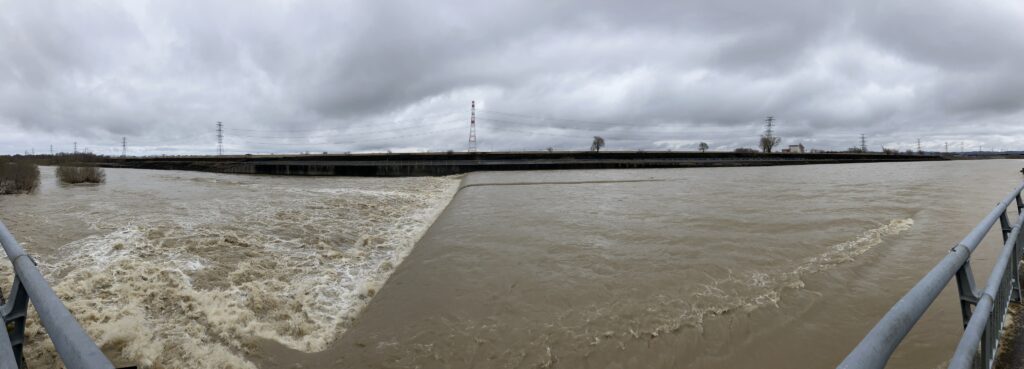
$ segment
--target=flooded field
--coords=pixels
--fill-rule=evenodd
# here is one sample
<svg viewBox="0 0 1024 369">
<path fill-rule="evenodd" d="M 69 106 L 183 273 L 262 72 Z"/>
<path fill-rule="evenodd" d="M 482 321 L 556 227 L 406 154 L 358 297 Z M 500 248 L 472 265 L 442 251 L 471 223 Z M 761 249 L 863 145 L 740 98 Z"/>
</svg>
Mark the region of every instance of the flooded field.
<svg viewBox="0 0 1024 369">
<path fill-rule="evenodd" d="M 43 168 L 43 187 L 37 194 L 0 197 L 0 217 L 34 256 L 65 302 L 116 363 L 155 368 L 640 368 L 830 367 L 836 365 L 885 311 L 1021 180 L 1022 160 L 974 161 L 735 168 L 474 173 L 466 177 L 382 179 L 243 176 L 170 171 L 109 170 L 107 185 L 58 187 L 49 168 Z M 892 368 L 935 368 L 947 359 L 962 328 L 954 290 L 949 287 L 891 360 Z M 30 321 L 29 361 L 48 368 L 54 359 L 39 326 Z M 976 255 L 975 273 L 985 280 L 999 237 L 990 237 Z"/>
</svg>

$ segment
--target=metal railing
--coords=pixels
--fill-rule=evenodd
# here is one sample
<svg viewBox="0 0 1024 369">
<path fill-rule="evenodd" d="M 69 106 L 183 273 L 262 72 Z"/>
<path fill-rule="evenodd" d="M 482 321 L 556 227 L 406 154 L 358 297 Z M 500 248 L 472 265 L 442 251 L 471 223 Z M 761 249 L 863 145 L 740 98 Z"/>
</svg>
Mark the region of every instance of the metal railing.
<svg viewBox="0 0 1024 369">
<path fill-rule="evenodd" d="M 883 368 L 899 344 L 955 275 L 965 330 L 949 364 L 949 368 L 964 369 L 974 367 L 991 368 L 1000 344 L 1004 318 L 1010 301 L 1021 303 L 1020 279 L 1021 243 L 1024 239 L 1021 229 L 1024 224 L 1024 217 L 1020 214 L 1024 206 L 1021 196 L 1024 186 L 1023 182 L 996 206 L 968 235 L 951 249 L 949 253 L 891 308 L 847 357 L 839 364 L 839 368 Z M 1004 244 L 983 291 L 976 288 L 969 257 L 998 220 Z M 1018 219 L 1012 226 L 1007 215 L 1007 209 L 1012 203 L 1016 204 Z"/>
<path fill-rule="evenodd" d="M 69 369 L 113 369 L 114 367 L 57 297 L 37 268 L 36 264 L 17 242 L 6 227 L 0 221 L 0 242 L 14 268 L 14 281 L 9 297 L 3 302 L 0 310 L 7 329 L 7 334 L 0 334 L 0 369 L 17 369 L 25 367 L 22 352 L 25 339 L 24 331 L 27 314 L 27 306 L 30 301 L 35 308 L 44 327 L 65 367 Z"/>
</svg>

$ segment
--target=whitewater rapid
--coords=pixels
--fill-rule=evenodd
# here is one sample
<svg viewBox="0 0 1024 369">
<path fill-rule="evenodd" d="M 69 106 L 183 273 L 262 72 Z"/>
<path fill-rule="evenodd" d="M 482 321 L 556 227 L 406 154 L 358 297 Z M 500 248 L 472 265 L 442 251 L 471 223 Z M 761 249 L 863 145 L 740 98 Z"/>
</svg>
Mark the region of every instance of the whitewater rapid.
<svg viewBox="0 0 1024 369">
<path fill-rule="evenodd" d="M 61 245 L 51 257 L 40 257 L 40 267 L 56 291 L 90 335 L 115 362 L 150 368 L 257 368 L 250 356 L 259 340 L 273 340 L 295 350 L 310 352 L 321 350 L 342 334 L 455 194 L 460 180 L 456 177 L 384 179 L 246 177 L 198 173 L 141 171 L 134 173 L 115 171 L 105 186 L 127 189 L 109 200 L 100 194 L 73 199 L 63 217 L 85 221 L 91 235 Z M 30 367 L 57 367 L 56 353 L 34 315 L 28 319 L 26 356 Z M 130 181 L 156 181 L 163 192 L 131 191 Z M 57 188 L 53 190 L 83 193 L 116 188 Z M 177 191 L 191 192 L 181 197 Z"/>
</svg>

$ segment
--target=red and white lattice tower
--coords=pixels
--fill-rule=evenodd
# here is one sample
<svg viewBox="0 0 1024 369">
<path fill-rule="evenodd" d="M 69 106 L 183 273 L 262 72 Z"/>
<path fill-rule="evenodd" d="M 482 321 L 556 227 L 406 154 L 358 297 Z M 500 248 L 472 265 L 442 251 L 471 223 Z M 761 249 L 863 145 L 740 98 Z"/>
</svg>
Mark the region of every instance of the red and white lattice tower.
<svg viewBox="0 0 1024 369">
<path fill-rule="evenodd" d="M 477 141 L 475 121 L 475 101 L 471 101 L 471 110 L 470 127 L 468 143 L 468 152 L 477 152 Z"/>
</svg>

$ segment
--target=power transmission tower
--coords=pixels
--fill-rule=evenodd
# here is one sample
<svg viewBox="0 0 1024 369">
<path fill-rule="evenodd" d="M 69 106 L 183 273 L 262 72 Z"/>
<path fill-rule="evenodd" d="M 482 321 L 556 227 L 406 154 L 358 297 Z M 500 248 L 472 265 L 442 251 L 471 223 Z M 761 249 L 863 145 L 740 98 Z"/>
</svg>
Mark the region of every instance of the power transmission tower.
<svg viewBox="0 0 1024 369">
<path fill-rule="evenodd" d="M 51 143 L 50 148 L 50 156 L 51 156 L 55 155 L 53 153 L 53 146 Z"/>
<path fill-rule="evenodd" d="M 468 143 L 468 152 L 477 152 L 477 139 L 475 123 L 475 101 L 471 101 L 471 112 L 470 127 Z"/>
<path fill-rule="evenodd" d="M 218 156 L 222 156 L 223 154 L 223 145 L 222 147 L 223 139 L 223 135 L 222 122 L 217 122 L 217 129 L 218 151 Z"/>
<path fill-rule="evenodd" d="M 762 152 L 767 153 L 771 153 L 773 148 L 780 143 L 781 139 L 774 137 L 774 116 L 769 115 L 765 120 L 765 133 L 761 137 L 759 143 Z"/>
<path fill-rule="evenodd" d="M 948 149 L 949 143 L 947 142 L 945 142 L 945 153 L 948 153 Z"/>
<path fill-rule="evenodd" d="M 74 142 L 73 145 L 73 153 L 76 154 L 77 154 L 77 142 Z"/>
<path fill-rule="evenodd" d="M 921 148 L 921 143 L 920 139 L 917 139 L 917 150 L 919 154 L 923 153 L 922 149 Z"/>
<path fill-rule="evenodd" d="M 861 142 L 861 146 L 862 152 L 865 152 L 866 154 L 867 150 L 866 139 L 864 134 L 861 134 L 861 138 L 860 136 Z"/>
<path fill-rule="evenodd" d="M 126 158 L 126 137 L 123 136 L 122 139 L 122 158 Z"/>
<path fill-rule="evenodd" d="M 964 151 L 964 143 L 965 142 L 961 141 L 961 148 L 960 152 L 963 153 Z"/>
</svg>

